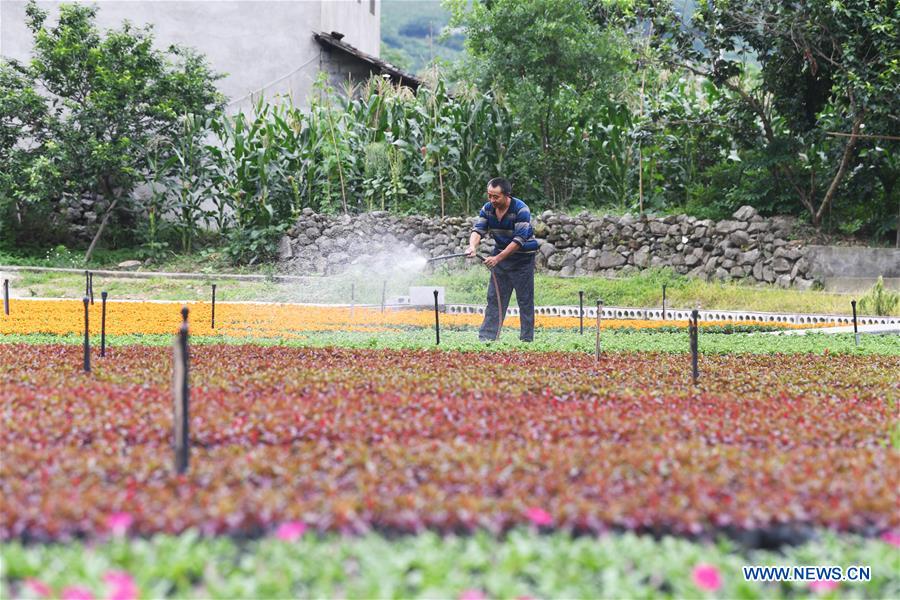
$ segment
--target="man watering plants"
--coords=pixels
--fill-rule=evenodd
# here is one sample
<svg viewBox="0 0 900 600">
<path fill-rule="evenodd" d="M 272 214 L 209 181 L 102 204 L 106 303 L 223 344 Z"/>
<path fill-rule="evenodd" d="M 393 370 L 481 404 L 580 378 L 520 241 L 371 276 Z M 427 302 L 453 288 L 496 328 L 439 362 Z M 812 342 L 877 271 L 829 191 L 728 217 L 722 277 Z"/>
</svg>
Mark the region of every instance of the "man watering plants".
<svg viewBox="0 0 900 600">
<path fill-rule="evenodd" d="M 526 204 L 519 199 L 511 196 L 511 184 L 504 178 L 494 178 L 489 181 L 487 187 L 488 202 L 483 206 L 474 224 L 466 254 L 473 258 L 483 236 L 490 233 L 495 241 L 495 248 L 492 256 L 485 259 L 484 263 L 492 272 L 492 279 L 488 284 L 487 306 L 479 334 L 480 341 L 489 341 L 497 339 L 513 290 L 515 290 L 520 313 L 520 340 L 531 343 L 534 335 L 534 279 L 535 257 L 539 245 L 533 234 L 530 210 Z"/>
</svg>

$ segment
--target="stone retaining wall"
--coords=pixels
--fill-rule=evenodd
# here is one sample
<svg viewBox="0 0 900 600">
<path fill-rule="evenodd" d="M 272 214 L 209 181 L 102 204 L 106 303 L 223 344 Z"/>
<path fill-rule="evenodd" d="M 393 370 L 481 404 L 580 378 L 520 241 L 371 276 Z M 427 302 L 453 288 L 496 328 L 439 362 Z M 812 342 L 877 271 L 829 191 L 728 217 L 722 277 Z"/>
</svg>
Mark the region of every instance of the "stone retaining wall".
<svg viewBox="0 0 900 600">
<path fill-rule="evenodd" d="M 762 218 L 752 207 L 743 206 L 730 219 L 716 222 L 683 215 L 660 217 L 569 215 L 547 211 L 533 218 L 535 234 L 541 243 L 537 259 L 538 269 L 563 276 L 591 275 L 614 276 L 650 267 L 669 267 L 680 273 L 703 278 L 723 280 L 737 279 L 808 288 L 813 284 L 810 266 L 800 242 L 790 239 L 797 220 L 787 217 Z M 320 215 L 306 209 L 296 224 L 279 243 L 279 258 L 297 274 L 332 274 L 342 271 L 365 255 L 392 254 L 405 249 L 415 249 L 429 257 L 461 251 L 466 247 L 473 218 L 451 217 L 442 219 L 416 216 L 400 217 L 383 212 L 368 213 L 352 217 Z M 486 253 L 492 249 L 493 241 L 483 240 L 481 250 Z"/>
</svg>

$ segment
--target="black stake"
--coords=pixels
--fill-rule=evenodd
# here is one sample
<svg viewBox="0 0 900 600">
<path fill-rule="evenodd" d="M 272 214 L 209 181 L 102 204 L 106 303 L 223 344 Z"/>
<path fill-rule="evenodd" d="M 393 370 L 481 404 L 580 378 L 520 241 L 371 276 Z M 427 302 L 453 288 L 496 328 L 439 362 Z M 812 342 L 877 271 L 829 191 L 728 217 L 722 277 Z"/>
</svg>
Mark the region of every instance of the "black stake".
<svg viewBox="0 0 900 600">
<path fill-rule="evenodd" d="M 583 302 L 584 292 L 579 290 L 579 306 L 580 328 L 580 334 L 583 335 L 584 329 L 584 313 Z"/>
<path fill-rule="evenodd" d="M 217 285 L 214 282 L 212 285 L 212 293 L 211 316 L 211 328 L 214 329 L 215 327 L 215 312 L 216 290 Z"/>
<path fill-rule="evenodd" d="M 85 270 L 85 296 L 89 296 L 90 294 L 90 275 L 88 270 Z"/>
<path fill-rule="evenodd" d="M 434 298 L 435 320 L 436 345 L 440 345 L 440 334 L 439 311 L 438 296 L 439 294 L 438 290 L 434 290 Z"/>
<path fill-rule="evenodd" d="M 107 291 L 102 291 L 101 294 L 102 303 L 101 322 L 101 347 L 100 356 L 105 358 L 105 334 L 106 312 L 106 306 L 108 295 Z"/>
<path fill-rule="evenodd" d="M 381 311 L 383 314 L 385 310 L 386 298 L 386 290 L 387 284 L 386 280 L 384 281 L 383 282 L 382 290 L 381 307 Z"/>
<path fill-rule="evenodd" d="M 693 309 L 691 315 L 691 319 L 689 322 L 690 344 L 692 367 L 692 375 L 693 383 L 696 384 L 699 376 L 698 359 L 698 340 L 699 326 L 698 322 L 699 318 L 699 312 L 697 309 Z"/>
<path fill-rule="evenodd" d="M 595 358 L 598 362 L 600 358 L 600 331 L 602 315 L 602 308 L 603 304 L 602 300 L 598 299 L 597 301 L 596 324 Z"/>
<path fill-rule="evenodd" d="M 8 316 L 10 311 L 9 308 L 9 280 L 4 278 L 3 285 L 3 293 L 4 313 Z"/>
<path fill-rule="evenodd" d="M 852 300 L 851 302 L 853 317 L 853 323 L 855 338 L 855 343 L 857 347 L 859 344 L 859 335 L 857 323 L 857 316 L 856 307 L 857 303 L 856 300 Z"/>
<path fill-rule="evenodd" d="M 94 303 L 93 282 L 93 272 L 89 273 L 89 288 L 90 304 L 93 305 Z"/>
<path fill-rule="evenodd" d="M 86 373 L 91 371 L 90 349 L 89 332 L 89 299 L 87 295 L 83 296 L 84 312 L 84 343 L 83 341 L 84 350 L 83 369 Z"/>
<path fill-rule="evenodd" d="M 662 290 L 662 320 L 665 320 L 666 316 L 666 289 L 667 285 L 663 283 Z"/>
<path fill-rule="evenodd" d="M 189 432 L 189 357 L 187 311 L 186 305 L 182 310 L 183 322 L 180 327 L 174 343 L 173 399 L 174 403 L 173 435 L 174 457 L 175 473 L 182 474 L 188 470 L 190 449 Z"/>
</svg>

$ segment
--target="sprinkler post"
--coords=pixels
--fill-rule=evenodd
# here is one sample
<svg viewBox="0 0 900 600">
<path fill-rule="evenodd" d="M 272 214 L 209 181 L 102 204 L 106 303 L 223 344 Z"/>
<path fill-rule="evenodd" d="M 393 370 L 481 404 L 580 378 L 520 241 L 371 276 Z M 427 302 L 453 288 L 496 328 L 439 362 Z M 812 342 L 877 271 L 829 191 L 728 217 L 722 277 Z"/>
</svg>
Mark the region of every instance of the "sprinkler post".
<svg viewBox="0 0 900 600">
<path fill-rule="evenodd" d="M 584 292 L 579 290 L 579 308 L 580 330 L 580 335 L 583 335 L 584 329 L 584 311 L 583 304 Z"/>
<path fill-rule="evenodd" d="M 696 309 L 692 309 L 691 318 L 689 322 L 690 348 L 691 354 L 692 376 L 693 383 L 696 384 L 699 376 L 698 361 L 698 354 L 699 352 L 698 343 L 699 323 L 698 325 L 699 315 L 699 311 Z"/>
<path fill-rule="evenodd" d="M 93 274 L 91 271 L 89 274 L 89 287 L 90 305 L 94 305 L 93 281 Z"/>
<path fill-rule="evenodd" d="M 853 325 L 855 337 L 855 342 L 856 346 L 859 346 L 860 336 L 858 331 L 857 318 L 857 313 L 856 309 L 857 301 L 853 299 L 851 302 L 853 318 Z"/>
<path fill-rule="evenodd" d="M 183 321 L 175 338 L 174 345 L 173 402 L 174 400 L 173 428 L 174 464 L 176 473 L 183 474 L 188 470 L 190 449 L 189 436 L 189 357 L 187 311 L 186 305 L 182 310 Z"/>
<path fill-rule="evenodd" d="M 106 312 L 106 307 L 108 295 L 107 291 L 102 291 L 101 294 L 102 307 L 101 316 L 101 345 L 100 356 L 105 358 L 105 334 Z"/>
<path fill-rule="evenodd" d="M 438 298 L 439 292 L 435 289 L 433 293 L 434 295 L 435 322 L 436 345 L 440 345 L 440 334 L 439 311 L 439 307 Z"/>
<path fill-rule="evenodd" d="M 666 320 L 666 290 L 667 284 L 664 283 L 662 286 L 662 320 Z"/>
<path fill-rule="evenodd" d="M 212 283 L 211 287 L 212 291 L 211 302 L 211 328 L 214 329 L 215 327 L 215 311 L 216 293 L 217 283 Z"/>
<path fill-rule="evenodd" d="M 9 309 L 9 280 L 4 278 L 3 283 L 3 295 L 4 311 L 5 315 L 9 315 L 10 310 Z"/>
<path fill-rule="evenodd" d="M 596 361 L 599 361 L 600 357 L 600 352 L 601 348 L 600 343 L 600 332 L 602 315 L 603 303 L 601 299 L 597 299 L 596 324 L 595 356 Z"/>
<path fill-rule="evenodd" d="M 381 313 L 383 314 L 385 311 L 386 297 L 387 281 L 385 280 L 384 279 L 382 287 L 381 306 Z"/>
<path fill-rule="evenodd" d="M 91 371 L 90 356 L 89 325 L 89 298 L 86 294 L 83 298 L 84 310 L 84 337 L 83 348 L 84 352 L 83 367 L 84 372 L 88 373 Z"/>
<path fill-rule="evenodd" d="M 89 296 L 90 292 L 90 275 L 88 270 L 84 270 L 85 280 L 85 292 L 84 296 Z"/>
</svg>

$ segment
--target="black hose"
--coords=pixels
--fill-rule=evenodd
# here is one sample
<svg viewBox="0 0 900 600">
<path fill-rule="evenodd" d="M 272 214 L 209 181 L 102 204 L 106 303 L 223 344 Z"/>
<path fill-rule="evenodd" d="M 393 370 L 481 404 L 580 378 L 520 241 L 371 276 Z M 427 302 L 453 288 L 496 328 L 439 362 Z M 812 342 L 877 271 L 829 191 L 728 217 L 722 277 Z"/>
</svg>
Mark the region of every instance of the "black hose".
<svg viewBox="0 0 900 600">
<path fill-rule="evenodd" d="M 493 267 L 486 267 L 490 272 L 495 291 L 495 295 L 497 299 L 498 317 L 498 326 L 495 341 L 499 340 L 501 329 L 502 328 L 503 314 L 502 300 L 500 294 L 500 290 L 497 278 Z M 486 259 L 483 255 L 476 253 L 476 258 L 480 259 L 483 264 Z"/>
<path fill-rule="evenodd" d="M 500 294 L 499 284 L 493 268 L 489 267 L 487 268 L 489 269 L 494 287 L 497 300 L 498 314 L 498 329 L 495 337 L 495 341 L 499 340 L 503 317 L 502 302 Z M 456 253 L 443 255 L 429 259 L 427 262 L 434 262 L 449 259 L 469 256 L 465 251 L 460 253 Z M 483 255 L 476 253 L 475 257 L 479 259 L 484 263 L 485 259 Z"/>
<path fill-rule="evenodd" d="M 502 301 L 500 294 L 499 285 L 493 268 L 489 268 L 493 282 L 495 290 L 495 294 L 497 298 L 498 314 L 498 324 L 497 333 L 495 337 L 495 341 L 499 341 L 500 333 L 502 326 L 502 319 L 503 315 L 502 306 Z"/>
</svg>

